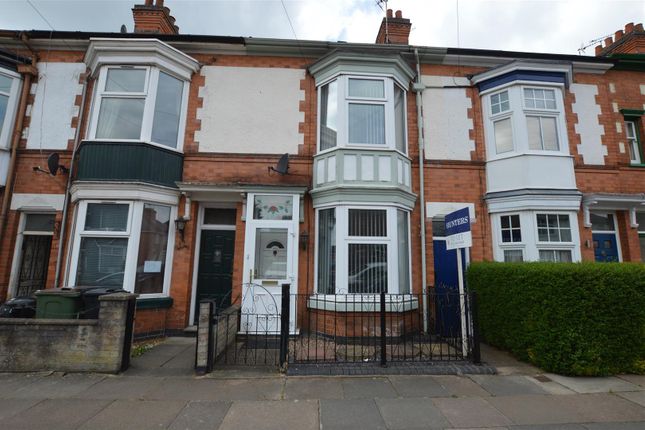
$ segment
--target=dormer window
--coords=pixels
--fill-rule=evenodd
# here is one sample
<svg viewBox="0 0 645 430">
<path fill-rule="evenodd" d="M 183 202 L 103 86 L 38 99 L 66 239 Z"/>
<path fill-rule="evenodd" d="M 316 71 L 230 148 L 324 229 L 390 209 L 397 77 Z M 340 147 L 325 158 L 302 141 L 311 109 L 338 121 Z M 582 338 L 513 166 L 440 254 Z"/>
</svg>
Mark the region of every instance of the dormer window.
<svg viewBox="0 0 645 430">
<path fill-rule="evenodd" d="M 182 108 L 185 91 L 188 83 L 154 67 L 138 67 L 118 66 L 116 67 L 103 67 L 99 75 L 92 131 L 95 140 L 129 140 L 149 142 L 180 150 L 180 131 L 186 111 Z"/>
<path fill-rule="evenodd" d="M 338 147 L 346 147 L 380 149 L 395 149 L 405 154 L 407 150 L 405 126 L 405 92 L 391 77 L 346 76 L 341 75 L 322 85 L 319 90 L 320 104 L 319 150 L 323 151 Z"/>
</svg>

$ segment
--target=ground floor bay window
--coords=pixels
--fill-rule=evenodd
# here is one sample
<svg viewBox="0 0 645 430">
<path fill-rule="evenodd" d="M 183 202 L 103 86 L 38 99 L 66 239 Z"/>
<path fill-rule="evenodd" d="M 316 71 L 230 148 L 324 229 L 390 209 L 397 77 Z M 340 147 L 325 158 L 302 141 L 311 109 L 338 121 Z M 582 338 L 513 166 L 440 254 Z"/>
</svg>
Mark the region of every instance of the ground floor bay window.
<svg viewBox="0 0 645 430">
<path fill-rule="evenodd" d="M 68 285 L 77 287 L 92 286 L 120 287 L 138 294 L 148 296 L 158 296 L 167 295 L 170 282 L 172 251 L 174 244 L 174 220 L 176 216 L 176 207 L 157 203 L 141 201 L 105 201 L 81 200 L 78 205 L 76 226 Z"/>
<path fill-rule="evenodd" d="M 530 261 L 563 262 L 580 261 L 580 247 L 577 218 L 577 213 L 547 210 L 530 210 L 495 214 L 492 217 L 495 247 L 495 261 L 514 262 Z"/>
<path fill-rule="evenodd" d="M 383 292 L 390 294 L 410 294 L 410 257 L 409 212 L 395 207 L 371 207 L 336 206 L 317 209 L 317 271 L 316 282 L 318 294 L 377 294 Z"/>
</svg>

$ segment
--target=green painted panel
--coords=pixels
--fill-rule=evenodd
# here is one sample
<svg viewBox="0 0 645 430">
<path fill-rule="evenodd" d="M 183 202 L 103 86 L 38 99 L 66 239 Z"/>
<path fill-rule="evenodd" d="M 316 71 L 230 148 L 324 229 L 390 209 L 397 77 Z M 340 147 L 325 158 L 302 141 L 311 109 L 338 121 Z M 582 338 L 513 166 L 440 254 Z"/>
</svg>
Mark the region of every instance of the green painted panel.
<svg viewBox="0 0 645 430">
<path fill-rule="evenodd" d="M 161 309 L 168 308 L 172 307 L 173 302 L 173 298 L 169 297 L 157 297 L 155 298 L 149 298 L 137 299 L 136 304 L 136 309 L 142 310 L 145 309 Z"/>
<path fill-rule="evenodd" d="M 107 181 L 132 181 L 143 182 L 167 186 L 176 187 L 175 182 L 182 180 L 183 155 L 174 151 L 143 143 L 104 142 L 86 141 L 80 145 L 76 180 Z"/>
</svg>

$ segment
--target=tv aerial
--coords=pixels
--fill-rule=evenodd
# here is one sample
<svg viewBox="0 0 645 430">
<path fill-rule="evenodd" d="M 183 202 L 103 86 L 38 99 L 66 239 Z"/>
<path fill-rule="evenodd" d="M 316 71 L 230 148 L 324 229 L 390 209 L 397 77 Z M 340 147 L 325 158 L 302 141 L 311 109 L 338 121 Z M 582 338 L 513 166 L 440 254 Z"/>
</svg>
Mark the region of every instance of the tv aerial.
<svg viewBox="0 0 645 430">
<path fill-rule="evenodd" d="M 271 166 L 268 167 L 268 172 L 270 173 L 272 171 L 279 173 L 280 175 L 284 175 L 288 174 L 289 166 L 289 157 L 288 153 L 286 153 L 282 155 L 278 161 L 277 165 L 275 167 Z"/>
</svg>

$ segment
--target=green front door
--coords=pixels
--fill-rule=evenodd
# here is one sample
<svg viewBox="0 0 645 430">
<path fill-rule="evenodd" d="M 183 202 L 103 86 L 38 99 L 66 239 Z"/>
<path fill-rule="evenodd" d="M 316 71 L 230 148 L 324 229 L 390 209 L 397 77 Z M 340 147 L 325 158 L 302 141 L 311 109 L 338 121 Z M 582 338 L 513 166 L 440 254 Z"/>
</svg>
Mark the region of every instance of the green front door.
<svg viewBox="0 0 645 430">
<path fill-rule="evenodd" d="M 195 321 L 197 321 L 200 301 L 206 299 L 215 299 L 216 307 L 221 309 L 230 306 L 231 302 L 232 279 L 235 235 L 235 231 L 219 230 L 202 230 L 201 237 L 195 307 Z"/>
</svg>

